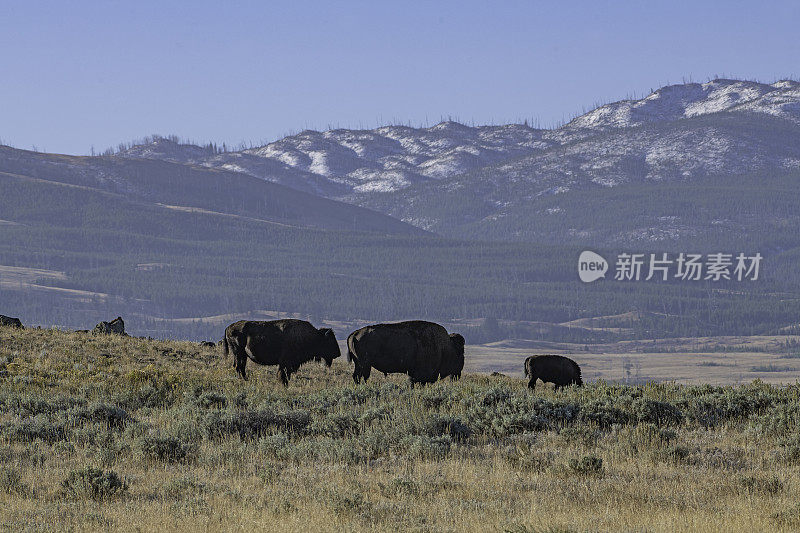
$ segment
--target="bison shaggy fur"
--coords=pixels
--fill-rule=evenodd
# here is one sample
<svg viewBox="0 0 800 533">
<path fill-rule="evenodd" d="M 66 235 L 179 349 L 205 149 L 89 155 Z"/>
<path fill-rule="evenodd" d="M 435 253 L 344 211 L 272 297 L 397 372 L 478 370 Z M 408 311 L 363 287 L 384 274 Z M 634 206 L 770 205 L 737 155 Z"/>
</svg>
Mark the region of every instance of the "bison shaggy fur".
<svg viewBox="0 0 800 533">
<path fill-rule="evenodd" d="M 534 355 L 526 359 L 524 365 L 525 371 L 525 375 L 529 380 L 528 387 L 534 390 L 536 380 L 539 379 L 544 382 L 554 383 L 557 389 L 563 386 L 574 385 L 582 386 L 581 370 L 578 364 L 570 358 L 558 355 Z"/>
<path fill-rule="evenodd" d="M 347 338 L 348 360 L 354 363 L 353 379 L 356 383 L 369 378 L 372 368 L 384 373 L 407 373 L 411 383 L 431 383 L 441 378 L 449 376 L 453 379 L 460 377 L 464 363 L 464 338 L 459 334 L 448 334 L 443 326 L 431 322 L 415 320 L 396 323 L 378 324 L 364 327 L 351 333 Z"/>
<path fill-rule="evenodd" d="M 307 321 L 291 319 L 269 321 L 240 321 L 227 326 L 223 343 L 223 348 L 226 356 L 232 351 L 234 358 L 234 368 L 241 378 L 247 379 L 245 368 L 248 358 L 254 362 L 263 365 L 278 365 L 278 377 L 284 385 L 288 385 L 291 374 L 298 370 L 301 365 L 312 360 L 324 360 L 327 366 L 331 366 L 333 360 L 342 354 L 332 328 L 316 328 Z"/>
</svg>

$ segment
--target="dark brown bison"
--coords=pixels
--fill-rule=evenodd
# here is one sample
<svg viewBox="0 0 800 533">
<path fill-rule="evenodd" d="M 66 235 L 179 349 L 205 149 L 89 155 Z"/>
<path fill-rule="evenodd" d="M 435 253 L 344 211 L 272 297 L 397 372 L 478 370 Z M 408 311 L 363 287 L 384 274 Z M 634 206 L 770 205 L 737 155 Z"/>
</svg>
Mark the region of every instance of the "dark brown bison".
<svg viewBox="0 0 800 533">
<path fill-rule="evenodd" d="M 529 378 L 528 388 L 534 389 L 536 380 L 539 379 L 545 382 L 554 383 L 557 389 L 563 386 L 574 384 L 580 386 L 582 385 L 581 372 L 579 365 L 569 358 L 558 355 L 536 355 L 526 358 L 524 365 L 526 378 Z"/>
<path fill-rule="evenodd" d="M 0 326 L 7 326 L 12 327 L 23 328 L 23 324 L 21 322 L 19 318 L 8 317 L 4 315 L 0 315 Z"/>
<path fill-rule="evenodd" d="M 122 317 L 118 317 L 110 322 L 102 321 L 96 325 L 93 331 L 94 334 L 115 334 L 124 336 L 128 336 L 125 330 L 125 325 Z"/>
<path fill-rule="evenodd" d="M 342 355 L 332 328 L 316 328 L 307 321 L 292 319 L 270 321 L 240 321 L 227 326 L 223 343 L 223 348 L 226 356 L 232 351 L 234 358 L 234 368 L 243 379 L 247 379 L 245 368 L 248 358 L 261 365 L 278 365 L 277 376 L 283 384 L 287 386 L 291 375 L 304 363 L 313 360 L 324 360 L 327 366 L 331 366 L 333 359 Z"/>
<path fill-rule="evenodd" d="M 453 379 L 460 377 L 464 363 L 464 338 L 458 334 L 449 335 L 444 327 L 435 323 L 423 321 L 407 321 L 398 323 L 370 325 L 355 331 L 347 337 L 348 361 L 354 363 L 353 379 L 357 383 L 368 380 L 372 368 L 384 373 L 407 373 L 411 383 L 432 383 L 441 378 L 449 376 Z"/>
</svg>

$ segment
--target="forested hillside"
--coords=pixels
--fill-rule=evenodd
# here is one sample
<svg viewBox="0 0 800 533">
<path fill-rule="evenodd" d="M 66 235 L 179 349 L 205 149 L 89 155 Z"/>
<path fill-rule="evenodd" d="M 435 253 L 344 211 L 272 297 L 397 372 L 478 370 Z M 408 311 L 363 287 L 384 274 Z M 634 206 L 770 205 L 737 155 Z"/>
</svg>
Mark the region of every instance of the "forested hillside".
<svg viewBox="0 0 800 533">
<path fill-rule="evenodd" d="M 101 320 L 125 314 L 130 332 L 201 339 L 220 336 L 199 318 L 253 313 L 296 314 L 343 329 L 355 324 L 422 317 L 462 326 L 476 343 L 508 337 L 592 342 L 615 339 L 798 331 L 800 320 L 800 192 L 800 84 L 716 80 L 661 88 L 642 100 L 625 100 L 597 108 L 559 128 L 544 130 L 521 124 L 472 127 L 450 121 L 428 127 L 387 126 L 373 130 L 306 131 L 266 145 L 233 152 L 213 145 L 197 146 L 158 136 L 92 157 L 46 154 L 0 146 L 0 313 L 19 316 L 27 323 L 86 328 Z M 763 258 L 758 281 L 614 281 L 613 266 L 617 253 L 759 253 Z M 586 285 L 577 279 L 577 257 L 585 248 L 600 253 L 613 264 L 605 280 Z M 616 327 L 581 327 L 567 321 L 613 315 L 630 317 Z"/>
<path fill-rule="evenodd" d="M 793 323 L 800 314 L 800 301 L 793 290 L 776 299 L 773 291 L 788 289 L 772 281 L 742 284 L 632 283 L 608 281 L 587 285 L 576 280 L 575 267 L 580 247 L 452 240 L 430 235 L 389 235 L 304 228 L 200 211 L 177 210 L 100 191 L 3 175 L 0 211 L 7 222 L 0 232 L 0 266 L 51 270 L 64 275 L 42 275 L 24 283 L 5 282 L 0 287 L 4 312 L 21 316 L 27 322 L 85 328 L 102 319 L 125 314 L 132 333 L 207 338 L 220 334 L 198 323 L 164 324 L 154 319 L 174 317 L 190 318 L 260 309 L 301 313 L 314 319 L 375 321 L 414 317 L 442 320 L 473 318 L 521 322 L 513 332 L 485 324 L 491 334 L 582 341 L 613 338 L 614 333 L 598 333 L 579 328 L 542 328 L 529 322 L 558 323 L 580 318 L 623 313 L 632 309 L 654 312 L 631 322 L 629 336 L 648 336 L 767 332 Z M 476 330 L 475 339 L 491 340 L 492 336 Z"/>
</svg>

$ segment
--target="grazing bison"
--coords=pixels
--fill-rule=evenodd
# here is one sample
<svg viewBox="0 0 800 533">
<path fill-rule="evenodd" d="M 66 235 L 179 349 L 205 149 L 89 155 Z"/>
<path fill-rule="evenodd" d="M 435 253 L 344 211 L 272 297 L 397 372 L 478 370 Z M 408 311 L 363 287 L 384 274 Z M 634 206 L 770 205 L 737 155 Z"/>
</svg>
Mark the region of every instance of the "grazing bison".
<svg viewBox="0 0 800 533">
<path fill-rule="evenodd" d="M 556 389 L 563 386 L 575 384 L 579 386 L 582 386 L 581 371 L 579 365 L 569 358 L 558 355 L 537 355 L 526 358 L 524 365 L 526 378 L 529 378 L 528 388 L 534 389 L 537 378 L 545 382 L 554 383 Z"/>
<path fill-rule="evenodd" d="M 0 315 L 0 326 L 6 326 L 19 328 L 23 328 L 23 324 L 21 322 L 19 318 L 8 317 L 4 315 Z"/>
<path fill-rule="evenodd" d="M 449 376 L 453 379 L 460 377 L 464 362 L 464 338 L 458 334 L 448 335 L 446 329 L 439 324 L 423 321 L 407 321 L 398 323 L 373 325 L 364 327 L 351 333 L 347 340 L 348 352 L 347 356 L 349 361 L 354 363 L 353 380 L 358 384 L 362 378 L 366 382 L 373 367 L 384 374 L 395 373 L 408 373 L 411 384 L 420 383 L 431 383 L 441 378 Z"/>
<path fill-rule="evenodd" d="M 122 317 L 118 317 L 110 322 L 102 321 L 96 325 L 93 331 L 94 334 L 115 334 L 124 336 L 128 336 L 125 330 L 125 325 Z"/>
<path fill-rule="evenodd" d="M 225 355 L 232 351 L 234 358 L 234 368 L 243 379 L 247 379 L 245 368 L 248 358 L 261 365 L 278 365 L 277 375 L 283 384 L 287 386 L 290 377 L 302 364 L 311 360 L 324 360 L 327 366 L 331 366 L 333 359 L 342 355 L 333 331 L 329 328 L 316 328 L 306 321 L 294 319 L 269 321 L 239 321 L 228 326 L 225 331 L 223 346 Z"/>
</svg>

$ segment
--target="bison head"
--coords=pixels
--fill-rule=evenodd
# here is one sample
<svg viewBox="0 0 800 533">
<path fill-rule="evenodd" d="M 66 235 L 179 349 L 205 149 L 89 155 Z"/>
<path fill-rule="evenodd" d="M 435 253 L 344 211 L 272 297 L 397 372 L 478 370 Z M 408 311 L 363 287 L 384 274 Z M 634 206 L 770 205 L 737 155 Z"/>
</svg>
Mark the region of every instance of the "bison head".
<svg viewBox="0 0 800 533">
<path fill-rule="evenodd" d="M 441 379 L 449 375 L 454 379 L 460 378 L 464 364 L 464 352 L 465 340 L 462 335 L 455 333 L 448 335 L 453 349 L 445 362 L 444 360 L 440 373 Z"/>
<path fill-rule="evenodd" d="M 341 351 L 332 328 L 319 328 L 319 332 L 322 333 L 323 337 L 322 350 L 320 355 L 322 359 L 324 359 L 326 366 L 330 367 L 334 359 L 341 356 Z"/>
</svg>

